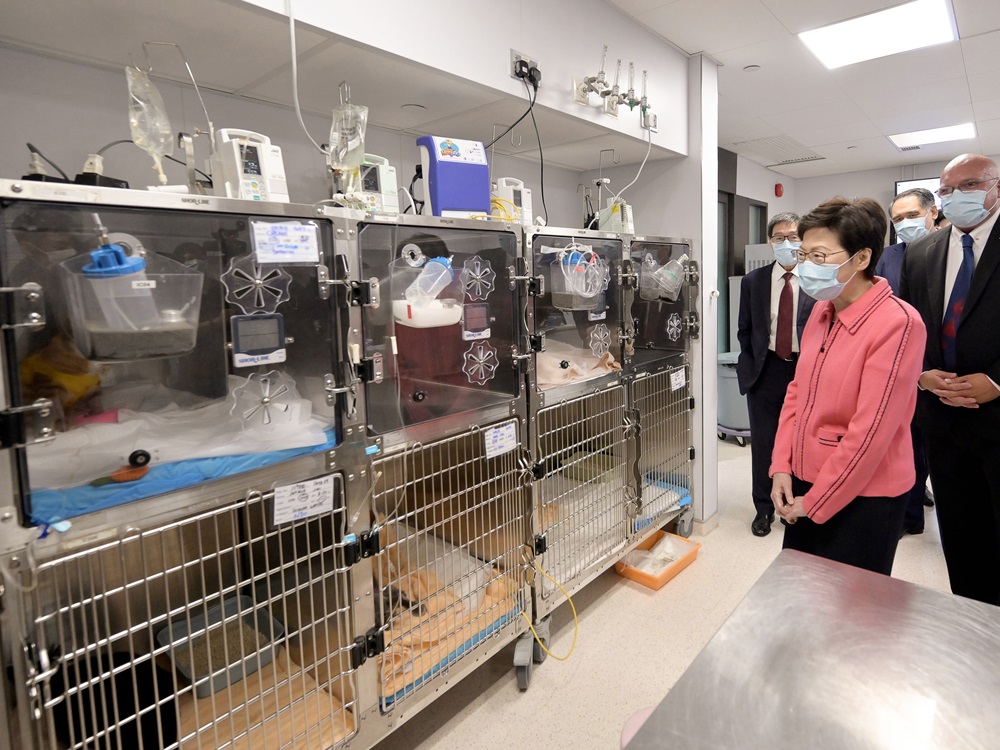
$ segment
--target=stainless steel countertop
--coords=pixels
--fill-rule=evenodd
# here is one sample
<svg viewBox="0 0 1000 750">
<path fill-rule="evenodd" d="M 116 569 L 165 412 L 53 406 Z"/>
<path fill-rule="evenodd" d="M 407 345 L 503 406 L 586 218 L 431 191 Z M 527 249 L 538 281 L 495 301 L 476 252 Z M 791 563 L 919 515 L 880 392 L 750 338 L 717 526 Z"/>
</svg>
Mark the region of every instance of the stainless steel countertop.
<svg viewBox="0 0 1000 750">
<path fill-rule="evenodd" d="M 787 549 L 780 554 L 660 704 L 628 746 L 628 750 L 673 749 L 850 750 L 1000 749 L 1000 608 L 946 594 Z"/>
</svg>

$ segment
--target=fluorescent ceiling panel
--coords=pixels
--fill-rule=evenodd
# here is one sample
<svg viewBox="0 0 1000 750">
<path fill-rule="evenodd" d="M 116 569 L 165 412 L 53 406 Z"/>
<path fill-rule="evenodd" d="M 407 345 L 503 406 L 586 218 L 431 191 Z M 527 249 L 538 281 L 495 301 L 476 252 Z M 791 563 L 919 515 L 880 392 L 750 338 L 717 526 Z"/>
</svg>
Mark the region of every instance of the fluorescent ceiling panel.
<svg viewBox="0 0 1000 750">
<path fill-rule="evenodd" d="M 968 139 L 977 137 L 974 123 L 966 123 L 960 125 L 950 126 L 887 136 L 899 148 L 904 148 L 923 145 Z"/>
<path fill-rule="evenodd" d="M 900 6 L 799 34 L 800 39 L 829 70 L 864 61 L 953 41 L 959 38 L 948 0 L 916 0 Z"/>
</svg>

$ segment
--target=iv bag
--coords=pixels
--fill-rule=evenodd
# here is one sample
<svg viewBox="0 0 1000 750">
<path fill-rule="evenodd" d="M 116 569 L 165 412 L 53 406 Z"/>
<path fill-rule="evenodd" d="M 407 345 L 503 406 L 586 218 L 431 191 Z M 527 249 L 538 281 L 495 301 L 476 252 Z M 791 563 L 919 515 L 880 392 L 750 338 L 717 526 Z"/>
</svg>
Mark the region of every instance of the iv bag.
<svg viewBox="0 0 1000 750">
<path fill-rule="evenodd" d="M 161 95 L 145 73 L 137 68 L 129 66 L 126 71 L 129 94 L 129 121 L 133 142 L 148 153 L 154 161 L 154 169 L 158 172 L 160 184 L 166 184 L 168 180 L 162 169 L 162 156 L 172 150 L 173 133 Z"/>
<path fill-rule="evenodd" d="M 356 170 L 362 165 L 365 153 L 365 138 L 368 110 L 366 106 L 353 105 L 348 102 L 334 108 L 329 140 L 329 166 L 335 170 Z"/>
</svg>

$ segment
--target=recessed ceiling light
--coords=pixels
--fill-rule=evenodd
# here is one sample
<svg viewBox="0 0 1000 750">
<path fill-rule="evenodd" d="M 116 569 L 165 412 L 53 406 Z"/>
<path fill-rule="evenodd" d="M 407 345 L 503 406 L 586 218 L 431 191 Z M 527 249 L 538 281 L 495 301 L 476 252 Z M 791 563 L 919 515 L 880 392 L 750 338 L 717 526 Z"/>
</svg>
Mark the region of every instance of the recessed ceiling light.
<svg viewBox="0 0 1000 750">
<path fill-rule="evenodd" d="M 964 124 L 887 136 L 899 149 L 915 146 L 974 138 L 976 137 L 976 131 L 973 122 Z"/>
<path fill-rule="evenodd" d="M 760 70 L 762 66 L 755 64 L 751 64 L 744 67 L 743 70 L 746 72 L 756 72 Z"/>
<path fill-rule="evenodd" d="M 819 60 L 829 69 L 956 40 L 958 35 L 949 0 L 916 0 L 903 5 L 799 34 L 800 38 Z"/>
<path fill-rule="evenodd" d="M 419 111 L 427 110 L 424 105 L 413 103 L 403 103 L 400 108 L 404 110 Z"/>
</svg>

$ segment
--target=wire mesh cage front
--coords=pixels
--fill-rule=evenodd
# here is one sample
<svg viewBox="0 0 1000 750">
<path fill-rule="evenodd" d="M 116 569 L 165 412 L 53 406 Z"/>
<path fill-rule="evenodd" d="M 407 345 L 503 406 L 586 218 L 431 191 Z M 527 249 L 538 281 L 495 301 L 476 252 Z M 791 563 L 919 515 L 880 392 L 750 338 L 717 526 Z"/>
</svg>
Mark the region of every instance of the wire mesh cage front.
<svg viewBox="0 0 1000 750">
<path fill-rule="evenodd" d="M 247 498 L 177 522 L 127 534 L 93 548 L 39 562 L 19 599 L 23 610 L 26 690 L 20 692 L 32 747 L 106 750 L 328 748 L 355 735 L 356 687 L 349 648 L 354 632 L 348 569 L 343 564 L 344 503 L 341 477 L 334 475 L 314 480 L 333 497 L 334 512 L 275 526 L 273 493 L 251 493 Z"/>
<path fill-rule="evenodd" d="M 691 484 L 692 408 L 690 402 L 690 367 L 681 355 L 671 366 L 653 375 L 635 380 L 632 385 L 632 404 L 639 417 L 641 444 L 638 458 L 642 487 L 641 495 L 642 503 L 641 510 L 634 523 L 635 532 L 647 527 L 665 514 L 691 502 Z"/>
<path fill-rule="evenodd" d="M 414 694 L 436 676 L 514 623 L 514 631 L 525 601 L 525 546 L 528 539 L 528 501 L 520 448 L 520 436 L 516 419 L 486 429 L 473 431 L 424 446 L 418 445 L 373 463 L 374 499 L 381 547 L 375 569 L 379 613 L 387 649 L 380 656 L 380 703 L 385 711 Z"/>
<path fill-rule="evenodd" d="M 536 482 L 538 524 L 546 538 L 547 551 L 541 557 L 541 566 L 555 579 L 566 586 L 592 565 L 611 558 L 625 543 L 628 534 L 627 503 L 627 454 L 625 440 L 625 392 L 623 387 L 617 386 L 539 411 L 535 418 L 538 446 L 538 461 L 544 465 L 545 477 Z M 547 578 L 538 576 L 535 581 L 543 598 L 550 596 L 556 588 Z"/>
</svg>

